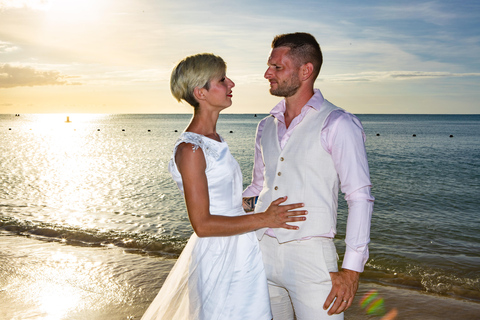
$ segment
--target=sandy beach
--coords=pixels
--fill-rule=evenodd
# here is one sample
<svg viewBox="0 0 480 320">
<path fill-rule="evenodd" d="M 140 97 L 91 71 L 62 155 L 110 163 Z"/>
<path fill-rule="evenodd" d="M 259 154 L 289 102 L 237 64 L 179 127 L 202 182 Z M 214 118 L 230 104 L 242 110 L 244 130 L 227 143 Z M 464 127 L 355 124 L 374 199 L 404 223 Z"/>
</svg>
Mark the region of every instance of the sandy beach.
<svg viewBox="0 0 480 320">
<path fill-rule="evenodd" d="M 12 235 L 4 232 L 0 236 L 0 258 L 3 263 L 0 266 L 0 319 L 9 320 L 39 319 L 92 320 L 106 320 L 139 319 L 157 293 L 175 260 L 132 253 L 116 247 L 83 247 Z M 359 305 L 361 298 L 371 290 L 376 290 L 379 297 L 384 299 L 386 312 L 395 308 L 399 311 L 396 319 L 477 319 L 480 312 L 480 303 L 434 295 L 398 287 L 385 286 L 369 282 L 362 282 L 354 304 L 348 311 L 345 318 L 353 320 L 370 319 L 381 319 L 381 317 L 367 314 Z"/>
</svg>

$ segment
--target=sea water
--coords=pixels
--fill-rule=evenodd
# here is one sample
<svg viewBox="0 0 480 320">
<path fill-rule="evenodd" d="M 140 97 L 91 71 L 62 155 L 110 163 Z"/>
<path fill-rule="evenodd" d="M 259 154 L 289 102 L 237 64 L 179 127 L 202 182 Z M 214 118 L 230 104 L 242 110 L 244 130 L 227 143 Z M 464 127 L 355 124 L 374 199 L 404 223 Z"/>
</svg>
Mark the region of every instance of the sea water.
<svg viewBox="0 0 480 320">
<path fill-rule="evenodd" d="M 190 120 L 190 115 L 85 115 L 85 114 L 0 115 L 0 229 L 9 234 L 79 246 L 96 256 L 99 247 L 119 247 L 132 254 L 149 254 L 168 258 L 178 256 L 192 232 L 182 197 L 166 168 L 175 142 Z M 425 291 L 480 301 L 480 115 L 358 115 L 363 124 L 367 138 L 366 145 L 375 202 L 371 231 L 370 258 L 362 275 L 363 279 L 393 286 L 415 288 Z M 232 153 L 239 163 L 244 177 L 244 188 L 250 183 L 254 152 L 255 128 L 264 115 L 242 114 L 225 114 L 220 116 L 217 130 L 228 143 Z M 347 210 L 346 203 L 340 193 L 337 244 L 340 257 L 343 253 Z"/>
</svg>

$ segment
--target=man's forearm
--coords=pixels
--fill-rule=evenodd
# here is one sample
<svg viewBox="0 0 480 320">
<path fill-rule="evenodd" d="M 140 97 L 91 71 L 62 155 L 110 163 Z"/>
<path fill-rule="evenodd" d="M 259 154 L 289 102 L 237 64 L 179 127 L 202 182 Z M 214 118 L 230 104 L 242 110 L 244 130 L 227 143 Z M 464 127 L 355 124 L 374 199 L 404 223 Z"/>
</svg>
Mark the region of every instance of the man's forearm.
<svg viewBox="0 0 480 320">
<path fill-rule="evenodd" d="M 346 249 L 342 267 L 346 269 L 362 272 L 365 264 L 369 256 L 368 245 L 370 241 L 370 232 L 371 218 L 373 211 L 373 197 L 370 196 L 370 188 L 368 187 L 361 191 L 354 196 L 353 199 L 348 200 L 348 214 L 346 238 L 345 237 Z"/>
</svg>

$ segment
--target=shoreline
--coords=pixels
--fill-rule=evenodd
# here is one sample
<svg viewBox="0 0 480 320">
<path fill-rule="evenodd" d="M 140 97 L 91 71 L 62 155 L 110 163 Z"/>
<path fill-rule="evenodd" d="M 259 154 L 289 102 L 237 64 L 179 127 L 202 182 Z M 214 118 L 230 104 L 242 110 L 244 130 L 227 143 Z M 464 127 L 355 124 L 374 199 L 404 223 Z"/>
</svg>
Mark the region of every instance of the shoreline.
<svg viewBox="0 0 480 320">
<path fill-rule="evenodd" d="M 64 245 L 97 248 L 114 247 L 132 254 L 146 255 L 171 259 L 176 259 L 180 254 L 188 238 L 174 238 L 162 236 L 154 236 L 142 234 L 109 231 L 103 234 L 95 230 L 64 228 L 54 225 L 43 223 L 39 225 L 28 223 L 16 223 L 11 219 L 3 219 L 0 215 L 0 234 L 9 235 L 47 242 L 56 242 Z M 368 263 L 360 277 L 360 281 L 412 290 L 452 298 L 480 303 L 480 291 L 476 290 L 453 283 L 439 283 L 438 287 L 432 286 L 425 287 L 424 281 L 428 281 L 420 274 L 408 274 L 400 272 L 388 272 L 369 267 Z M 341 243 L 336 249 L 342 249 Z"/>
<path fill-rule="evenodd" d="M 362 282 L 375 284 L 387 287 L 397 288 L 409 290 L 416 292 L 434 295 L 440 297 L 450 298 L 459 300 L 472 301 L 470 302 L 480 303 L 480 292 L 454 286 L 446 293 L 432 292 L 425 290 L 420 279 L 402 274 L 390 274 L 380 271 L 371 269 L 366 267 L 364 271 L 360 276 L 360 281 Z"/>
<path fill-rule="evenodd" d="M 139 319 L 157 293 L 176 260 L 162 257 L 143 254 L 130 254 L 127 250 L 113 246 L 101 247 L 91 247 L 67 245 L 54 241 L 46 241 L 4 232 L 0 233 L 0 319 L 39 319 L 46 318 L 75 320 L 79 319 L 100 320 L 134 320 Z M 359 305 L 363 297 L 374 289 L 383 300 L 386 313 L 395 308 L 399 311 L 396 319 L 477 319 L 480 312 L 480 302 L 428 293 L 408 288 L 390 285 L 361 278 L 360 286 L 353 305 L 345 314 L 346 320 L 380 319 L 381 317 L 367 314 Z"/>
</svg>

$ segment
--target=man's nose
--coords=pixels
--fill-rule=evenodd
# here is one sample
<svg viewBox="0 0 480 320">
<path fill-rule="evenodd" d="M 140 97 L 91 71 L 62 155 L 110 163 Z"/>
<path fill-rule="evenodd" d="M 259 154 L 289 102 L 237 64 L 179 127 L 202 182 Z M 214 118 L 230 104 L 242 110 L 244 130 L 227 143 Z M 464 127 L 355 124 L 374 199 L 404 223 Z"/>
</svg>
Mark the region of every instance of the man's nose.
<svg viewBox="0 0 480 320">
<path fill-rule="evenodd" d="M 270 79 L 272 75 L 271 74 L 270 68 L 267 68 L 267 69 L 264 74 L 264 78 L 269 79 Z"/>
</svg>

